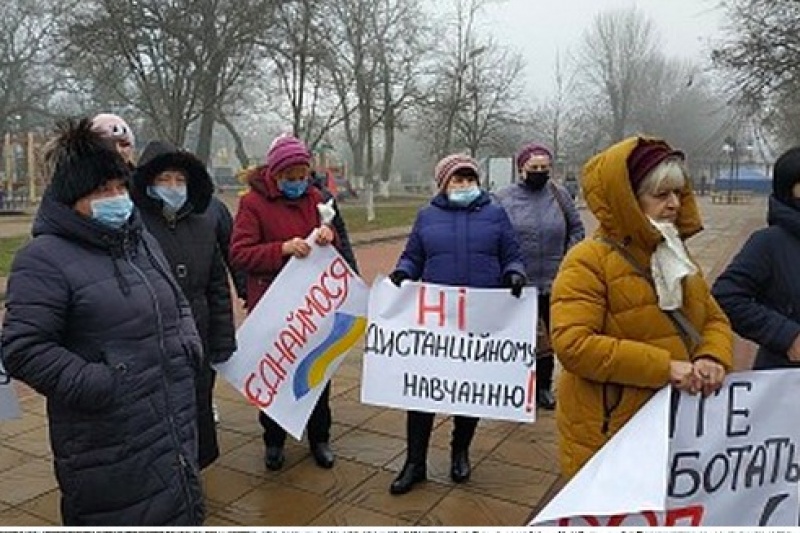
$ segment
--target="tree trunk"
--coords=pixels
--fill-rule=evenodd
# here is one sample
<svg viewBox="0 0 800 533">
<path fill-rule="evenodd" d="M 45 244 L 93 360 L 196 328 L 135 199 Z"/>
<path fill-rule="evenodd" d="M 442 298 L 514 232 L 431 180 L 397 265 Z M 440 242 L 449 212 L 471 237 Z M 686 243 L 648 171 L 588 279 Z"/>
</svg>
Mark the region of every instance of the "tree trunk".
<svg viewBox="0 0 800 533">
<path fill-rule="evenodd" d="M 217 118 L 220 123 L 225 127 L 233 139 L 234 143 L 236 156 L 240 163 L 241 168 L 245 168 L 249 166 L 249 158 L 244 145 L 243 139 L 234 126 L 224 114 L 220 113 Z"/>
<path fill-rule="evenodd" d="M 376 217 L 374 201 L 374 157 L 373 132 L 370 120 L 366 120 L 367 127 L 366 134 L 366 167 L 367 175 L 367 221 L 374 221 Z M 369 119 L 369 112 L 367 112 L 368 117 Z"/>
<path fill-rule="evenodd" d="M 213 134 L 213 129 L 215 121 L 215 113 L 210 106 L 205 109 L 201 115 L 197 142 L 195 154 L 200 161 L 202 161 L 204 165 L 209 166 L 211 157 L 211 149 Z"/>
<path fill-rule="evenodd" d="M 384 123 L 384 152 L 382 162 L 380 179 L 384 182 L 389 182 L 393 158 L 395 139 L 395 122 L 394 109 L 390 107 L 387 111 Z"/>
</svg>

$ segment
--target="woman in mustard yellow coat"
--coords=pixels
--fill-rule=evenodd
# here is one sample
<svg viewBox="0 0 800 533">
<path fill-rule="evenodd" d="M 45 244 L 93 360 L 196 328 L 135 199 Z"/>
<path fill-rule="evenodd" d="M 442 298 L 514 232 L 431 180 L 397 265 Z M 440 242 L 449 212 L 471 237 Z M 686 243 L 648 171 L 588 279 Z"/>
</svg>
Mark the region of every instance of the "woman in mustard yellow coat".
<svg viewBox="0 0 800 533">
<path fill-rule="evenodd" d="M 564 475 L 571 478 L 658 390 L 670 383 L 680 390 L 707 395 L 718 389 L 732 364 L 732 333 L 728 320 L 710 294 L 708 285 L 682 242 L 702 229 L 699 213 L 683 164 L 683 154 L 670 148 L 663 140 L 631 136 L 593 157 L 583 169 L 582 184 L 585 200 L 600 224 L 595 235 L 572 248 L 562 264 L 552 289 L 552 344 L 563 369 L 560 377 L 557 413 L 561 468 Z"/>
</svg>

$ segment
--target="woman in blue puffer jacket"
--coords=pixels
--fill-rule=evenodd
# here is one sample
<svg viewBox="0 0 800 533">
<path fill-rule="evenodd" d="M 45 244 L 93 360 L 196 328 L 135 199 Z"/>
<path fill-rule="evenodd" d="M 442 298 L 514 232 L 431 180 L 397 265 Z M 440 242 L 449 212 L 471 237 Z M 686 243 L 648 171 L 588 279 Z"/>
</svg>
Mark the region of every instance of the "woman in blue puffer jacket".
<svg viewBox="0 0 800 533">
<path fill-rule="evenodd" d="M 511 222 L 502 207 L 492 203 L 488 193 L 480 189 L 478 166 L 473 158 L 461 154 L 455 154 L 444 158 L 436 165 L 435 176 L 439 190 L 432 200 L 430 205 L 419 212 L 405 248 L 390 279 L 398 286 L 407 279 L 452 286 L 488 288 L 510 287 L 513 295 L 519 297 L 526 282 L 521 254 Z M 409 411 L 407 415 L 407 461 L 390 488 L 391 494 L 402 494 L 411 490 L 414 484 L 426 479 L 427 451 L 434 419 L 434 413 Z M 457 483 L 463 483 L 469 479 L 471 472 L 468 450 L 478 423 L 477 417 L 455 416 L 451 447 L 451 479 Z"/>
</svg>

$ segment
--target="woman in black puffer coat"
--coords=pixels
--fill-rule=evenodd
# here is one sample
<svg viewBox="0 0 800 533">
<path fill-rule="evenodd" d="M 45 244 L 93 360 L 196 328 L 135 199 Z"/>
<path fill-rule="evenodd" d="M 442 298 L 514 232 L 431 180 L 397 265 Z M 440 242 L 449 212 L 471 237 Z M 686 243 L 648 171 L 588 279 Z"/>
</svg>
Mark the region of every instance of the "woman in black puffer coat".
<svg viewBox="0 0 800 533">
<path fill-rule="evenodd" d="M 800 283 L 797 276 L 797 267 L 800 263 L 800 147 L 795 147 L 780 156 L 774 165 L 773 176 L 773 193 L 769 198 L 767 218 L 768 226 L 753 233 L 713 286 L 712 293 L 728 317 L 735 333 L 760 345 L 753 368 L 766 369 L 800 366 Z"/>
<path fill-rule="evenodd" d="M 197 395 L 200 468 L 205 468 L 218 458 L 219 452 L 212 402 L 215 373 L 211 364 L 227 361 L 235 350 L 235 332 L 228 275 L 217 239 L 217 214 L 208 208 L 214 189 L 213 183 L 203 164 L 193 155 L 165 142 L 153 141 L 146 146 L 134 175 L 132 193 L 134 203 L 139 208 L 146 227 L 159 243 L 184 294 L 189 301 L 203 343 L 205 356 L 197 380 Z"/>
<path fill-rule="evenodd" d="M 84 121 L 66 124 L 49 150 L 48 159 L 55 169 L 33 226 L 33 239 L 16 254 L 9 279 L 2 342 L 2 360 L 9 374 L 46 396 L 48 423 L 57 479 L 62 494 L 61 511 L 65 526 L 202 526 L 204 511 L 197 459 L 195 376 L 203 350 L 190 310 L 155 240 L 145 231 L 126 191 L 129 170 L 121 158 Z"/>
</svg>

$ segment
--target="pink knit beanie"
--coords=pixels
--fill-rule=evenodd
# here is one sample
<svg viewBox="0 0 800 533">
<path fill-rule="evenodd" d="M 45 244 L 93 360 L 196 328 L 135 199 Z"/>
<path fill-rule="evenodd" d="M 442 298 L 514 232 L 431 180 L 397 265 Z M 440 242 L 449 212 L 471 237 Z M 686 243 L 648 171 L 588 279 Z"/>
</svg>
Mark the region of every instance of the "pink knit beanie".
<svg viewBox="0 0 800 533">
<path fill-rule="evenodd" d="M 272 175 L 277 175 L 291 166 L 300 165 L 305 165 L 310 166 L 311 162 L 311 156 L 305 144 L 300 140 L 293 136 L 287 134 L 276 138 L 270 146 L 266 155 L 266 163 Z"/>
<path fill-rule="evenodd" d="M 465 154 L 452 154 L 441 159 L 437 164 L 435 168 L 435 180 L 438 188 L 442 188 L 446 185 L 448 180 L 459 170 L 470 170 L 474 172 L 477 177 L 479 173 L 478 163 L 471 157 Z"/>
</svg>

